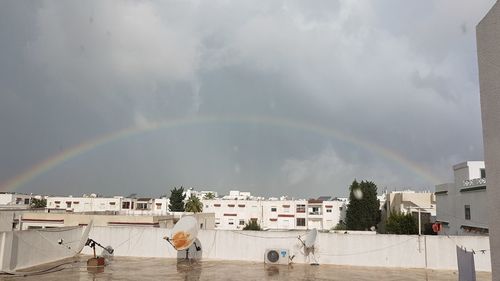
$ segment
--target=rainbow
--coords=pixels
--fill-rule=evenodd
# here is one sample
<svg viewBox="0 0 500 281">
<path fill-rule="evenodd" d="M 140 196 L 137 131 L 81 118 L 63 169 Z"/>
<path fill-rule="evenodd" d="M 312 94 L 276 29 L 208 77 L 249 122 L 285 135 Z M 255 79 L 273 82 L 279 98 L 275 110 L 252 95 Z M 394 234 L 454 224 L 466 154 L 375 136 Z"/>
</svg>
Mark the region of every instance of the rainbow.
<svg viewBox="0 0 500 281">
<path fill-rule="evenodd" d="M 368 142 L 352 135 L 347 134 L 338 130 L 300 121 L 261 116 L 200 116 L 170 120 L 126 128 L 96 137 L 64 150 L 38 163 L 22 173 L 8 180 L 0 185 L 0 190 L 5 191 L 13 191 L 39 176 L 64 163 L 78 156 L 110 143 L 126 138 L 143 133 L 163 129 L 170 129 L 192 125 L 215 124 L 251 124 L 255 125 L 284 127 L 292 129 L 310 132 L 329 137 L 349 143 L 381 156 L 388 160 L 395 162 L 403 166 L 408 170 L 434 184 L 440 183 L 440 179 L 423 167 L 411 161 L 394 151 L 388 149 L 377 144 Z"/>
</svg>

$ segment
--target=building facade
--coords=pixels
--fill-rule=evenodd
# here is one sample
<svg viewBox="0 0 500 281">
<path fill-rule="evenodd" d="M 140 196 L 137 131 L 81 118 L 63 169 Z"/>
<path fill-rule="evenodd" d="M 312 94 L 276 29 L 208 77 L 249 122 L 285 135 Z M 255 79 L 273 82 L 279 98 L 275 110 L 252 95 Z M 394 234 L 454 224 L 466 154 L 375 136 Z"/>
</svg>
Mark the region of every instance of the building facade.
<svg viewBox="0 0 500 281">
<path fill-rule="evenodd" d="M 481 21 L 476 28 L 479 69 L 480 94 L 485 162 L 488 170 L 488 204 L 490 241 L 492 272 L 492 280 L 500 280 L 500 183 L 500 78 L 500 25 L 498 24 L 500 17 L 500 1 L 496 2 L 487 14 Z"/>
<path fill-rule="evenodd" d="M 317 199 L 301 200 L 291 200 L 286 197 L 263 199 L 265 198 L 252 196 L 250 192 L 230 191 L 228 195 L 212 199 L 204 199 L 209 192 L 214 195 L 218 193 L 211 191 L 198 192 L 188 188 L 186 192 L 186 199 L 192 195 L 199 197 L 203 205 L 203 214 L 214 214 L 214 222 L 215 228 L 225 230 L 241 230 L 251 220 L 256 220 L 263 229 L 274 230 L 302 230 L 316 228 L 320 230 L 329 230 L 336 226 L 339 222 L 344 220 L 348 200 L 328 197 L 321 197 Z M 98 197 L 93 194 L 89 196 L 77 197 L 47 197 L 47 211 L 55 213 L 106 213 L 112 215 L 139 215 L 150 216 L 179 215 L 168 210 L 169 198 L 128 198 L 120 196 L 110 197 Z"/>
<path fill-rule="evenodd" d="M 262 229 L 277 230 L 302 230 L 316 228 L 320 230 L 329 230 L 336 226 L 339 222 L 345 218 L 346 202 L 332 199 L 326 200 L 319 199 L 301 200 L 244 200 L 224 199 L 223 198 L 211 200 L 202 200 L 203 206 L 203 212 L 215 213 L 215 225 L 216 229 L 234 230 L 241 230 L 251 220 L 257 221 Z"/>
<path fill-rule="evenodd" d="M 434 223 L 436 219 L 436 197 L 434 193 L 430 192 L 418 192 L 411 190 L 407 190 L 403 191 L 396 191 L 384 194 L 385 199 L 381 209 L 381 222 L 379 226 L 382 233 L 385 233 L 385 224 L 388 218 L 393 214 L 412 214 L 418 221 L 418 217 L 420 214 L 420 225 L 422 233 L 424 233 L 426 228 L 429 224 Z"/>
<path fill-rule="evenodd" d="M 488 196 L 485 165 L 483 161 L 467 161 L 453 166 L 454 176 L 454 182 L 436 185 L 437 215 L 436 221 L 442 225 L 439 234 L 446 235 L 486 235 L 489 233 L 488 220 L 488 211 L 487 204 Z"/>
<path fill-rule="evenodd" d="M 35 196 L 25 194 L 9 192 L 4 192 L 0 193 L 0 208 L 29 208 L 31 201 Z"/>
<path fill-rule="evenodd" d="M 81 213 L 82 212 L 113 212 L 117 214 L 130 215 L 168 215 L 168 198 L 126 198 L 121 196 L 109 197 L 98 197 L 94 195 L 89 195 L 91 196 L 75 197 L 70 196 L 64 197 L 60 196 L 56 197 L 47 197 L 47 208 L 50 210 L 64 210 L 67 212 Z"/>
</svg>

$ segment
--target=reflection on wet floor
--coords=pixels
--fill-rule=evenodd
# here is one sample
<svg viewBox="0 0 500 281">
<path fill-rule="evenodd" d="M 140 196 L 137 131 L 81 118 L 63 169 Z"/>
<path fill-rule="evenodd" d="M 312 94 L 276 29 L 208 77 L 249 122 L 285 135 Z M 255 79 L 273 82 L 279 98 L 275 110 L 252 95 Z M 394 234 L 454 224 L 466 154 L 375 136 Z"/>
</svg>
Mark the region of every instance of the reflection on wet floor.
<svg viewBox="0 0 500 281">
<path fill-rule="evenodd" d="M 333 280 L 395 280 L 451 280 L 457 280 L 458 276 L 452 271 L 441 271 L 417 269 L 397 269 L 324 265 L 314 266 L 303 264 L 296 264 L 288 266 L 271 266 L 255 262 L 221 261 L 192 261 L 158 258 L 115 258 L 105 267 L 104 271 L 88 269 L 86 265 L 87 256 L 80 258 L 54 270 L 59 270 L 44 274 L 23 277 L 19 276 L 3 277 L 2 280 L 34 280 L 38 281 L 79 280 L 184 280 L 192 281 L 205 280 Z M 476 280 L 491 280 L 491 273 L 479 272 Z"/>
</svg>

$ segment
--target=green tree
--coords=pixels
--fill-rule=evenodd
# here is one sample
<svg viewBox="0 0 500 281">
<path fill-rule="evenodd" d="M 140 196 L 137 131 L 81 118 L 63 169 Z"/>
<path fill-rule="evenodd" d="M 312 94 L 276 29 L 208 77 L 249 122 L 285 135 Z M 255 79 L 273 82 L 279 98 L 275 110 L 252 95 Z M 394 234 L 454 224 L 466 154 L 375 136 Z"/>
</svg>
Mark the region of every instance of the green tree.
<svg viewBox="0 0 500 281">
<path fill-rule="evenodd" d="M 30 208 L 45 208 L 47 204 L 47 200 L 45 199 L 41 199 L 33 198 L 31 199 Z"/>
<path fill-rule="evenodd" d="M 346 227 L 350 230 L 368 230 L 377 225 L 380 220 L 380 203 L 377 197 L 377 186 L 372 181 L 361 181 L 359 184 L 355 179 L 350 187 L 349 203 L 347 207 L 346 216 Z"/>
<path fill-rule="evenodd" d="M 203 208 L 203 204 L 202 203 L 197 196 L 193 195 L 191 195 L 188 199 L 185 205 L 185 211 L 187 212 L 191 212 L 195 213 L 202 212 Z"/>
<path fill-rule="evenodd" d="M 210 192 L 206 194 L 205 193 L 204 198 L 206 200 L 210 200 L 215 199 L 215 195 L 211 192 Z"/>
<path fill-rule="evenodd" d="M 335 230 L 347 230 L 347 228 L 346 224 L 342 221 L 341 221 L 332 229 Z"/>
<path fill-rule="evenodd" d="M 169 210 L 173 212 L 184 212 L 185 208 L 185 206 L 184 201 L 186 196 L 184 193 L 184 189 L 182 186 L 179 188 L 175 188 L 171 190 L 171 195 L 169 199 Z"/>
<path fill-rule="evenodd" d="M 387 220 L 386 225 L 386 234 L 418 234 L 418 227 L 417 222 L 415 218 L 412 214 L 392 213 Z"/>
<path fill-rule="evenodd" d="M 245 225 L 243 229 L 244 230 L 251 230 L 258 231 L 262 230 L 260 226 L 257 221 L 258 220 L 249 220 Z"/>
</svg>

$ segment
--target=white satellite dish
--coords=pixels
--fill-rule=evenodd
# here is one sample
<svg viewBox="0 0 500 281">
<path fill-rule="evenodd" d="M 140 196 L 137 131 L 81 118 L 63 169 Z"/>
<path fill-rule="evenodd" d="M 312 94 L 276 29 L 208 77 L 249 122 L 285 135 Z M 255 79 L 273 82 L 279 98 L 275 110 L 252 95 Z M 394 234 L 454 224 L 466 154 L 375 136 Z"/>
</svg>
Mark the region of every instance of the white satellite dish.
<svg viewBox="0 0 500 281">
<path fill-rule="evenodd" d="M 303 254 L 309 259 L 311 263 L 309 264 L 314 265 L 318 265 L 317 259 L 315 255 L 315 244 L 317 236 L 317 230 L 318 229 L 314 228 L 312 230 L 308 231 L 305 235 L 305 240 L 300 235 L 298 238 L 301 243 L 301 245 L 303 248 Z"/>
<path fill-rule="evenodd" d="M 198 231 L 198 223 L 196 219 L 192 216 L 185 216 L 180 219 L 175 225 L 173 229 L 170 237 L 165 236 L 164 239 L 166 239 L 177 251 L 188 250 L 190 246 L 194 243 L 197 237 Z"/>
<path fill-rule="evenodd" d="M 82 251 L 85 246 L 89 236 L 90 231 L 93 225 L 93 220 L 90 220 L 89 224 L 87 225 L 82 234 L 82 236 L 80 242 L 77 247 L 76 252 L 79 253 Z"/>
<path fill-rule="evenodd" d="M 314 243 L 315 243 L 317 235 L 317 230 L 318 229 L 314 228 L 312 230 L 308 232 L 306 238 L 304 242 L 304 246 L 307 248 L 309 248 L 314 247 Z"/>
</svg>

